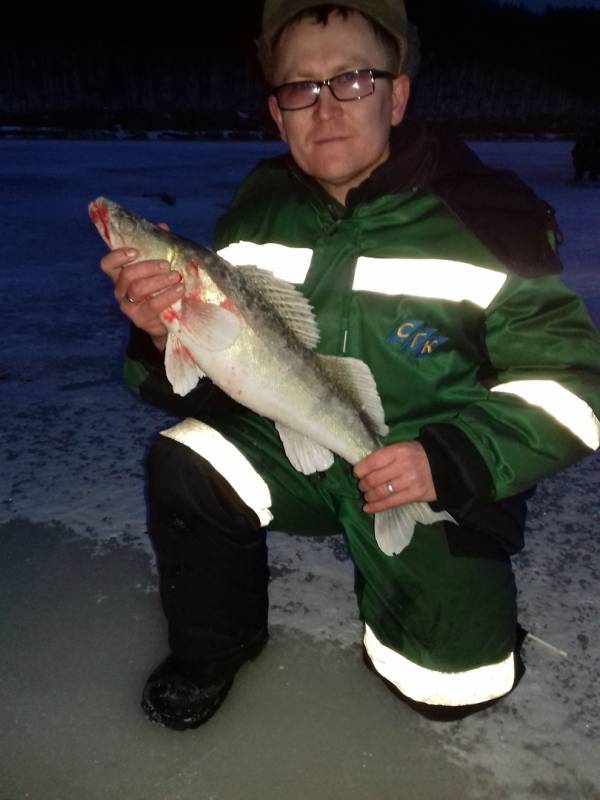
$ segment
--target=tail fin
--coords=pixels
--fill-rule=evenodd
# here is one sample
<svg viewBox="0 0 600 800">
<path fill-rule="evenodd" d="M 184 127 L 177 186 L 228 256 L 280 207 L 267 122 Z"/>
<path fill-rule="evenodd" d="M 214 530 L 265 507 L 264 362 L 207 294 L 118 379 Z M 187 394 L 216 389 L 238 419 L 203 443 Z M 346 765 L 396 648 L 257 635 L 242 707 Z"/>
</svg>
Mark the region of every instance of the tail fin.
<svg viewBox="0 0 600 800">
<path fill-rule="evenodd" d="M 410 543 L 413 536 L 415 524 L 429 525 L 439 521 L 450 521 L 456 524 L 456 520 L 446 511 L 434 512 L 427 503 L 419 502 L 395 507 L 386 511 L 380 512 L 375 515 L 375 538 L 380 548 L 386 555 L 391 556 L 401 553 Z"/>
</svg>

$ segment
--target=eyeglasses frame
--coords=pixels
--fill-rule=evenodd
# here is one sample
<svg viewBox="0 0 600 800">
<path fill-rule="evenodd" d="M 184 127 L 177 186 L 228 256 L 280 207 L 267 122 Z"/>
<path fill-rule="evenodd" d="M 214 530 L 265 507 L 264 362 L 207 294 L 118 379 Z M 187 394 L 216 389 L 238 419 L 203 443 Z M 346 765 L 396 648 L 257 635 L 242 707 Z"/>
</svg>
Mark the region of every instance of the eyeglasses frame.
<svg viewBox="0 0 600 800">
<path fill-rule="evenodd" d="M 312 107 L 316 104 L 320 96 L 322 87 L 325 86 L 329 89 L 334 98 L 340 102 L 350 102 L 360 100 L 373 95 L 375 91 L 375 81 L 379 78 L 388 78 L 393 80 L 397 77 L 394 73 L 373 68 L 360 68 L 362 69 L 349 70 L 335 75 L 327 79 L 319 80 L 306 80 L 289 82 L 270 88 L 281 111 L 297 111 Z M 359 74 L 357 73 L 370 72 L 372 89 L 368 94 L 364 94 L 356 97 L 348 98 L 338 98 L 333 89 L 331 82 L 342 76 L 349 74 Z M 311 103 L 300 107 L 288 108 L 282 107 L 276 92 L 281 88 L 298 83 L 314 84 L 314 98 Z"/>
</svg>

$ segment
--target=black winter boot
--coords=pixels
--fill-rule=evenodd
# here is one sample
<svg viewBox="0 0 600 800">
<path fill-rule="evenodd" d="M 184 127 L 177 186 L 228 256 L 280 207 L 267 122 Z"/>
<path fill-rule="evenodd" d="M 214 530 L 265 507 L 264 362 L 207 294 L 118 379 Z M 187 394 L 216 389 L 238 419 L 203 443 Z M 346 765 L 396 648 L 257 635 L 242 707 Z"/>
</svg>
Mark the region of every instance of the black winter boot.
<svg viewBox="0 0 600 800">
<path fill-rule="evenodd" d="M 210 719 L 218 709 L 232 686 L 235 673 L 244 662 L 254 658 L 261 652 L 267 641 L 267 635 L 265 631 L 261 638 L 242 650 L 237 664 L 214 664 L 200 668 L 191 668 L 172 655 L 166 658 L 151 674 L 144 688 L 141 705 L 149 720 L 175 730 L 194 729 Z"/>
</svg>

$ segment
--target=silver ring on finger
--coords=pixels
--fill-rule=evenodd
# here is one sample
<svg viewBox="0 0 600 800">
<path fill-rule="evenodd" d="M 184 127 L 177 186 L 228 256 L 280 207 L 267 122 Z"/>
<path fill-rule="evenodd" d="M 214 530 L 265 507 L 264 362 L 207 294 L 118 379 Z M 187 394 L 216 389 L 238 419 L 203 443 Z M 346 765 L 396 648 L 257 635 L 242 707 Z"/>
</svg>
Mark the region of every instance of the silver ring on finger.
<svg viewBox="0 0 600 800">
<path fill-rule="evenodd" d="M 128 295 L 130 294 L 126 294 L 124 299 L 126 298 L 129 303 L 133 304 L 136 302 L 135 299 L 132 298 Z"/>
<path fill-rule="evenodd" d="M 390 496 L 394 494 L 395 492 L 394 488 L 391 482 L 391 481 L 386 484 L 386 489 L 388 493 Z"/>
</svg>

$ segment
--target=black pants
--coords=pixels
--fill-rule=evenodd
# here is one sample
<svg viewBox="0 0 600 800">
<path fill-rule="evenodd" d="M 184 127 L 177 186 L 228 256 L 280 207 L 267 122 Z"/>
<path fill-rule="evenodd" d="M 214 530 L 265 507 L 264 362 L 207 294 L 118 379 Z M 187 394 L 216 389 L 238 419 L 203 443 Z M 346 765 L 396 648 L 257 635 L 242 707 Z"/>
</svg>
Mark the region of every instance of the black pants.
<svg viewBox="0 0 600 800">
<path fill-rule="evenodd" d="M 158 562 L 161 602 L 168 622 L 169 644 L 174 655 L 183 662 L 191 665 L 209 662 L 237 663 L 243 656 L 244 650 L 266 636 L 268 607 L 268 578 L 266 530 L 261 528 L 256 514 L 242 502 L 238 495 L 207 461 L 184 445 L 160 435 L 152 448 L 148 461 L 149 531 Z"/>
<path fill-rule="evenodd" d="M 169 644 L 174 655 L 188 667 L 219 666 L 238 666 L 245 658 L 245 654 L 266 639 L 267 631 L 269 572 L 267 562 L 266 528 L 261 528 L 258 518 L 210 463 L 189 448 L 170 438 L 159 436 L 152 448 L 148 461 L 149 529 L 158 564 L 161 602 L 168 622 Z M 430 705 L 413 701 L 393 687 L 393 691 L 421 714 L 431 719 L 448 720 L 458 719 L 493 704 L 496 700 L 470 706 L 452 707 Z M 524 671 L 519 651 L 525 632 L 519 629 L 515 651 L 515 687 Z"/>
</svg>

